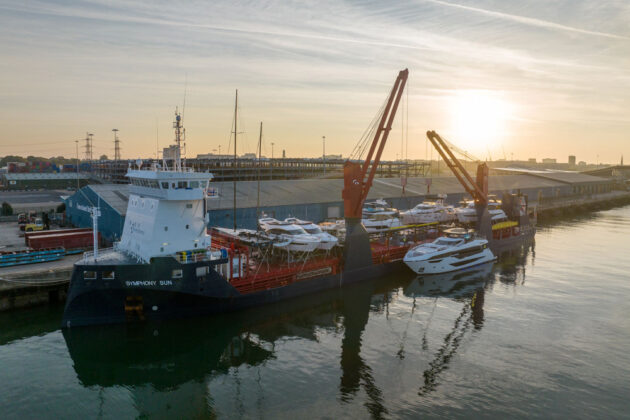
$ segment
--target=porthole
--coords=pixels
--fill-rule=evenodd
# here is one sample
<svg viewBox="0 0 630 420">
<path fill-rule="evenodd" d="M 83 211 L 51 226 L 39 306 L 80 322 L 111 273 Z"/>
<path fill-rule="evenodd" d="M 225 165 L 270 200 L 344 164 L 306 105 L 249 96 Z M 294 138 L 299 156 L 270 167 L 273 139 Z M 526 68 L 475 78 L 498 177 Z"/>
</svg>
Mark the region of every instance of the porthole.
<svg viewBox="0 0 630 420">
<path fill-rule="evenodd" d="M 164 229 L 164 231 L 168 231 L 168 226 L 165 226 Z"/>
</svg>

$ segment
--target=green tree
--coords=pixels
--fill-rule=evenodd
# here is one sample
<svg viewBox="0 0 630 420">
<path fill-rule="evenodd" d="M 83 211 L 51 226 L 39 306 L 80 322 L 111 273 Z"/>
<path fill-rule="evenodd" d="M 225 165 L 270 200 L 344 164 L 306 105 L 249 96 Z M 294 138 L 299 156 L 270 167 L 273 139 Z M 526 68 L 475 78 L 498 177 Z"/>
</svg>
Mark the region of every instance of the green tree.
<svg viewBox="0 0 630 420">
<path fill-rule="evenodd" d="M 13 214 L 13 210 L 11 205 L 7 202 L 3 202 L 2 204 L 1 211 L 2 215 L 5 216 L 10 216 Z"/>
</svg>

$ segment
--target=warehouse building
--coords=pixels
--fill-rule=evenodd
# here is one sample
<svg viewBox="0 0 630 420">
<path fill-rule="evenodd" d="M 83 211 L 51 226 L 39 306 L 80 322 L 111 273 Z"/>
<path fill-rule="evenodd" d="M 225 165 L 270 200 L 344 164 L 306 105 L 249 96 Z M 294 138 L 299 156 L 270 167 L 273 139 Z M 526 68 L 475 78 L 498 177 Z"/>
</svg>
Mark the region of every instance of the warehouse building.
<svg viewBox="0 0 630 420">
<path fill-rule="evenodd" d="M 13 190 L 57 189 L 61 189 L 76 188 L 78 183 L 80 188 L 88 184 L 88 175 L 73 173 L 2 173 L 0 177 L 4 189 Z"/>
<path fill-rule="evenodd" d="M 293 180 L 261 181 L 259 195 L 257 181 L 243 181 L 237 183 L 236 200 L 237 204 L 236 215 L 238 227 L 255 229 L 257 225 L 257 203 L 260 203 L 258 213 L 281 219 L 291 216 L 319 222 L 329 218 L 343 217 L 343 203 L 341 196 L 343 179 L 305 179 Z M 540 200 L 610 191 L 613 184 L 612 180 L 576 173 L 521 174 L 491 176 L 489 180 L 489 191 L 500 196 L 503 192 L 524 193 L 533 202 Z M 99 221 L 99 229 L 103 237 L 111 241 L 121 237 L 129 193 L 127 185 L 113 184 L 87 185 L 65 201 L 68 220 L 76 226 L 84 227 L 91 226 L 89 207 L 96 205 L 100 206 L 102 215 Z M 466 197 L 466 193 L 455 177 L 437 177 L 433 178 L 409 178 L 403 188 L 400 178 L 376 178 L 367 200 L 385 199 L 394 207 L 402 210 L 411 208 L 423 201 L 427 194 L 447 194 L 447 203 L 456 204 Z M 211 183 L 218 192 L 217 196 L 207 200 L 210 226 L 233 227 L 233 184 L 229 182 Z"/>
</svg>

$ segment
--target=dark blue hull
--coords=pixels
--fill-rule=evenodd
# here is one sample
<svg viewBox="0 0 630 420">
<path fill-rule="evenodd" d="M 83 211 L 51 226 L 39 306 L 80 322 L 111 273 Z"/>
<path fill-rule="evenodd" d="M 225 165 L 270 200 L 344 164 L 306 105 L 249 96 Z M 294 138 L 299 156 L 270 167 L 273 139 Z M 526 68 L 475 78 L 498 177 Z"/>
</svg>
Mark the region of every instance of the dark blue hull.
<svg viewBox="0 0 630 420">
<path fill-rule="evenodd" d="M 216 264 L 209 266 L 208 273 L 203 276 L 197 276 L 195 270 L 205 264 L 191 264 L 181 265 L 172 261 L 156 261 L 149 265 L 132 265 L 111 267 L 75 265 L 62 322 L 62 327 L 70 327 L 103 324 L 121 323 L 140 320 L 152 321 L 199 316 L 240 310 L 255 306 L 269 304 L 304 295 L 335 288 L 362 281 L 373 279 L 403 267 L 401 262 L 373 266 L 299 281 L 280 287 L 247 294 L 241 294 L 213 268 Z M 84 280 L 84 271 L 96 268 L 101 272 L 112 269 L 116 269 L 116 279 L 106 280 L 99 277 L 94 280 Z M 174 263 L 185 271 L 180 279 L 165 279 L 164 273 L 170 273 Z"/>
</svg>

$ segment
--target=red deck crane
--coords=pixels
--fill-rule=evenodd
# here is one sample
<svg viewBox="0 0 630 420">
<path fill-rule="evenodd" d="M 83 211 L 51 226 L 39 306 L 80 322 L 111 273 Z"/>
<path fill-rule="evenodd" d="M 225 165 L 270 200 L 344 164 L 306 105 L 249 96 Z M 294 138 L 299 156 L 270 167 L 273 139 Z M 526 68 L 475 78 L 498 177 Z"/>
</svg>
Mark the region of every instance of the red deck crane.
<svg viewBox="0 0 630 420">
<path fill-rule="evenodd" d="M 388 137 L 392 127 L 395 117 L 407 80 L 409 72 L 405 69 L 399 72 L 382 114 L 368 153 L 363 164 L 347 161 L 344 165 L 344 188 L 342 194 L 344 202 L 344 213 L 346 225 L 346 237 L 344 249 L 344 266 L 347 271 L 372 266 L 372 257 L 368 234 L 361 222 L 362 216 L 362 208 L 370 189 Z"/>
<path fill-rule="evenodd" d="M 363 205 L 371 187 L 379 163 L 390 131 L 405 87 L 409 72 L 406 68 L 405 70 L 400 71 L 388 99 L 387 103 L 380 120 L 380 123 L 376 131 L 368 153 L 363 164 L 352 162 L 348 160 L 344 165 L 344 189 L 342 195 L 344 202 L 344 214 L 345 218 L 356 218 L 361 219 Z"/>
<path fill-rule="evenodd" d="M 447 165 L 464 188 L 468 194 L 470 194 L 477 205 L 487 206 L 488 200 L 488 167 L 486 163 L 479 164 L 477 168 L 477 176 L 475 181 L 456 157 L 451 150 L 446 141 L 439 136 L 435 131 L 427 131 L 426 135 Z"/>
</svg>

